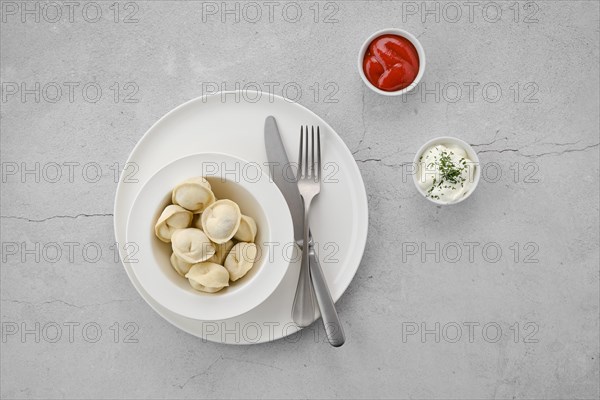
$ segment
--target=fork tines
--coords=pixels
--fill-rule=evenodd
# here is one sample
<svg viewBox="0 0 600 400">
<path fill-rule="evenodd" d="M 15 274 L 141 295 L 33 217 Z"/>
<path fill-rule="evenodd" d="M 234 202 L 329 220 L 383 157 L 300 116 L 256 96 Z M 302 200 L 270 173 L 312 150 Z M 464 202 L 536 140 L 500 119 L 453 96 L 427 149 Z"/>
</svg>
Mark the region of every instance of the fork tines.
<svg viewBox="0 0 600 400">
<path fill-rule="evenodd" d="M 312 179 L 316 181 L 320 181 L 321 169 L 321 155 L 320 132 L 320 127 L 317 125 L 316 132 L 316 143 L 317 151 L 315 155 L 315 127 L 311 125 L 310 136 L 310 141 L 309 138 L 309 128 L 307 124 L 306 126 L 301 126 L 299 159 L 298 166 L 298 177 L 305 179 Z M 310 153 L 309 150 L 309 141 L 310 143 Z M 310 160 L 309 157 L 309 152 L 310 154 Z"/>
</svg>

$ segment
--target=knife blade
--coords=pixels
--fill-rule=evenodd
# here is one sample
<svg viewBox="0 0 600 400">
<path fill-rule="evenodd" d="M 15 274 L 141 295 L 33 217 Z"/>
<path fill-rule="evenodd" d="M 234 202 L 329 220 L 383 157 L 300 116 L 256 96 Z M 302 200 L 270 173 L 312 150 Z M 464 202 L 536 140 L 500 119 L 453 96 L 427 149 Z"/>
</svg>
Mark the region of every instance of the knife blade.
<svg viewBox="0 0 600 400">
<path fill-rule="evenodd" d="M 287 203 L 291 213 L 294 229 L 294 240 L 301 246 L 303 237 L 304 213 L 304 206 L 298 188 L 297 183 L 294 176 L 287 176 L 286 172 L 290 171 L 290 163 L 280 135 L 277 123 L 274 117 L 270 116 L 265 119 L 264 133 L 265 137 L 265 144 L 271 177 L 282 193 Z"/>
</svg>

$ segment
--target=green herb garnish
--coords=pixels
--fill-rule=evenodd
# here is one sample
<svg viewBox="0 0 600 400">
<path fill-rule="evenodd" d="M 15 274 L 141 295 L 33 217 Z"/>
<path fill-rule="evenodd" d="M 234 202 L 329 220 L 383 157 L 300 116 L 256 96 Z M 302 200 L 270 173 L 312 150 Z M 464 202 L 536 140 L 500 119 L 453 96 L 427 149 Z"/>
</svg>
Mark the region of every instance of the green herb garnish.
<svg viewBox="0 0 600 400">
<path fill-rule="evenodd" d="M 467 168 L 467 162 L 463 157 L 455 164 L 450 157 L 455 154 L 452 152 L 441 151 L 439 161 L 434 156 L 435 162 L 428 164 L 428 167 L 432 167 L 437 166 L 439 173 L 439 182 L 434 176 L 432 183 L 432 185 L 428 192 L 427 196 L 433 198 L 439 199 L 438 195 L 432 195 L 433 190 L 437 187 L 455 190 L 455 187 L 448 185 L 450 184 L 455 185 L 460 184 L 463 188 L 466 178 L 462 176 L 463 171 Z"/>
</svg>

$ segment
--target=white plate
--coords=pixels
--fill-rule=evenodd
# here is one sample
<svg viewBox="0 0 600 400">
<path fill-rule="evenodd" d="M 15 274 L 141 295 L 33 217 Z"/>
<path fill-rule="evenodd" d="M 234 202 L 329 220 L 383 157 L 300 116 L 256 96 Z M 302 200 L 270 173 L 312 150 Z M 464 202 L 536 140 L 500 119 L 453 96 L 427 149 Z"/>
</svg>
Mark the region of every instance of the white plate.
<svg viewBox="0 0 600 400">
<path fill-rule="evenodd" d="M 350 151 L 341 139 L 325 121 L 301 105 L 267 93 L 246 91 L 241 92 L 226 92 L 194 99 L 172 110 L 153 125 L 138 143 L 130 155 L 117 189 L 114 212 L 115 234 L 125 269 L 134 286 L 150 306 L 165 319 L 182 330 L 210 341 L 237 344 L 249 344 L 275 340 L 295 332 L 299 329 L 291 320 L 291 311 L 299 270 L 299 262 L 293 262 L 282 282 L 273 294 L 259 306 L 241 316 L 217 322 L 196 320 L 183 317 L 171 312 L 156 302 L 141 288 L 127 259 L 136 255 L 127 255 L 126 230 L 127 218 L 135 198 L 148 179 L 166 164 L 184 156 L 204 152 L 217 152 L 228 153 L 249 161 L 258 163 L 268 172 L 263 130 L 265 117 L 272 115 L 276 118 L 286 149 L 291 160 L 296 158 L 301 125 L 320 125 L 322 134 L 324 178 L 320 195 L 315 199 L 311 213 L 311 225 L 318 248 L 322 266 L 334 300 L 338 300 L 351 282 L 361 261 L 366 242 L 368 226 L 368 208 L 365 187 L 357 165 Z"/>
<path fill-rule="evenodd" d="M 136 263 L 130 263 L 137 280 L 148 294 L 158 303 L 172 312 L 192 319 L 211 319 L 220 320 L 241 315 L 256 307 L 270 296 L 280 284 L 290 264 L 289 259 L 284 252 L 276 250 L 272 243 L 293 243 L 293 225 L 287 204 L 277 187 L 259 167 L 228 155 L 213 153 L 202 153 L 181 158 L 165 166 L 146 183 L 135 200 L 128 219 L 126 238 L 128 243 L 134 243 L 139 250 Z M 252 269 L 242 278 L 216 293 L 202 293 L 194 290 L 186 279 L 178 274 L 171 265 L 170 259 L 172 252 L 171 244 L 160 241 L 154 233 L 154 226 L 161 212 L 171 201 L 171 191 L 176 184 L 200 174 L 208 179 L 217 198 L 233 200 L 239 206 L 243 214 L 252 217 L 259 227 L 256 243 L 260 251 Z"/>
</svg>

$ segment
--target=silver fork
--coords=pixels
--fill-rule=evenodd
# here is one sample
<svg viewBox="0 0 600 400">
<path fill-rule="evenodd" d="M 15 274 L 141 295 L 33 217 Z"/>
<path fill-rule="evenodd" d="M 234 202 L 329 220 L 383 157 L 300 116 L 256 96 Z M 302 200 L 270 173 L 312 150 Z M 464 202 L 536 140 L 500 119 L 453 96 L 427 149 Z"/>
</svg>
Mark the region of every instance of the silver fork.
<svg viewBox="0 0 600 400">
<path fill-rule="evenodd" d="M 301 127 L 298 173 L 297 185 L 304 204 L 304 220 L 302 261 L 301 268 L 307 268 L 299 278 L 305 279 L 303 295 L 306 301 L 310 301 L 310 310 L 314 313 L 312 306 L 312 285 L 318 303 L 328 340 L 335 347 L 341 346 L 345 341 L 344 333 L 315 251 L 309 225 L 309 212 L 312 201 L 320 192 L 321 169 L 321 152 L 320 127 L 317 126 L 316 135 L 317 150 L 315 155 L 315 128 L 311 126 L 310 155 L 309 163 L 309 136 L 308 125 L 305 130 Z"/>
<path fill-rule="evenodd" d="M 308 127 L 301 126 L 300 135 L 300 143 L 298 165 L 298 170 L 296 175 L 296 179 L 299 191 L 303 200 L 304 208 L 304 218 L 303 233 L 302 254 L 299 278 L 293 305 L 292 314 L 293 319 L 296 324 L 301 327 L 307 327 L 313 322 L 315 314 L 314 296 L 313 287 L 311 281 L 309 261 L 309 239 L 307 239 L 310 234 L 308 222 L 310 203 L 314 197 L 320 192 L 320 188 L 319 179 L 310 181 L 308 177 L 308 134 L 309 132 Z M 309 187 L 306 185 L 311 185 L 313 193 L 308 202 L 302 193 L 302 187 Z M 314 150 L 311 153 L 311 172 L 315 170 L 313 163 L 314 159 Z M 320 129 L 317 127 L 317 136 L 320 140 Z M 313 150 L 314 148 L 314 127 L 312 127 L 313 137 Z M 320 141 L 319 139 L 318 153 L 320 156 Z M 320 175 L 320 161 L 317 169 Z"/>
</svg>

